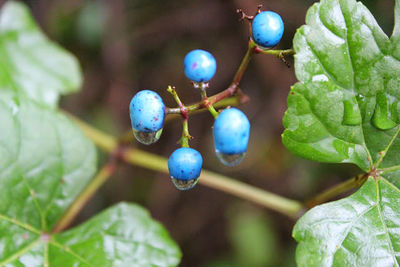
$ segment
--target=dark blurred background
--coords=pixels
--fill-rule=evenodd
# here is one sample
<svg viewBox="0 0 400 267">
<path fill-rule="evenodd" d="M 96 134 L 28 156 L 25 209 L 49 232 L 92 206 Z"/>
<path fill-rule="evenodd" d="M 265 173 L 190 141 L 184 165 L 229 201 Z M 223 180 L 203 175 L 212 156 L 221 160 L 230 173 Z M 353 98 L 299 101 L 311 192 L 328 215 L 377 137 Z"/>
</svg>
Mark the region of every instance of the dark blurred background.
<svg viewBox="0 0 400 267">
<path fill-rule="evenodd" d="M 174 85 L 185 104 L 197 101 L 201 98 L 183 74 L 182 62 L 186 53 L 193 49 L 200 48 L 210 51 L 217 59 L 218 69 L 216 75 L 212 80 L 208 95 L 215 94 L 228 86 L 246 50 L 248 37 L 248 23 L 238 21 L 239 16 L 234 10 L 241 8 L 252 15 L 259 4 L 263 4 L 263 9 L 278 12 L 285 22 L 285 34 L 277 49 L 290 48 L 296 29 L 304 23 L 306 11 L 315 0 L 271 0 L 267 1 L 241 0 L 103 0 L 32 0 L 27 2 L 38 22 L 48 36 L 75 54 L 81 62 L 84 78 L 83 90 L 79 94 L 63 97 L 61 104 L 63 108 L 105 131 L 118 136 L 130 129 L 128 106 L 131 98 L 137 91 L 145 89 L 157 90 L 168 106 L 176 106 L 173 100 L 166 92 L 167 85 Z M 122 164 L 116 173 L 90 202 L 79 216 L 76 223 L 83 221 L 105 208 L 119 201 L 132 201 L 147 207 L 154 218 L 164 224 L 183 251 L 182 266 L 294 266 L 295 241 L 291 237 L 291 231 L 295 222 L 287 217 L 218 191 L 199 185 L 189 192 L 180 192 L 174 188 L 167 175 L 128 165 Z M 241 107 L 251 122 L 251 138 L 247 155 L 242 164 L 233 168 L 228 168 L 219 163 L 213 150 L 211 128 L 213 121 L 209 113 L 192 116 L 189 122 L 190 132 L 195 138 L 191 143 L 192 147 L 200 151 L 204 159 L 204 168 L 226 175 L 250 184 L 294 199 L 305 200 L 322 190 L 359 173 L 356 167 L 348 165 L 323 164 L 307 161 L 293 155 L 282 146 L 280 135 L 283 130 L 281 121 L 286 107 L 286 99 L 290 86 L 296 82 L 293 68 L 288 68 L 276 57 L 268 55 L 257 55 L 251 63 L 240 86 L 251 98 L 251 103 Z M 181 134 L 181 120 L 174 120 L 165 125 L 163 135 L 159 142 L 149 147 L 138 144 L 132 145 L 167 157 L 176 147 Z M 393 24 L 393 0 L 363 1 L 371 10 L 386 33 L 390 34 Z M 99 150 L 99 167 L 108 157 Z"/>
</svg>

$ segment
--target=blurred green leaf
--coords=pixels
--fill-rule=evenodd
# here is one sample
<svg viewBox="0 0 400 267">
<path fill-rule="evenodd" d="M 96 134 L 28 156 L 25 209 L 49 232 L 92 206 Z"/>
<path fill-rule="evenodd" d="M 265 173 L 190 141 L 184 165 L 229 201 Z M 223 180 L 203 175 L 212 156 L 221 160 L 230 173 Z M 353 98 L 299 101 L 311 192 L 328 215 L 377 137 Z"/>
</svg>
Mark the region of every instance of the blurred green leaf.
<svg viewBox="0 0 400 267">
<path fill-rule="evenodd" d="M 94 146 L 73 122 L 55 108 L 60 93 L 67 93 L 79 88 L 81 76 L 76 60 L 57 46 L 49 42 L 39 30 L 25 6 L 21 3 L 10 1 L 2 7 L 0 21 L 0 211 L 0 266 L 75 266 L 158 266 L 174 266 L 178 264 L 181 256 L 179 249 L 163 227 L 152 219 L 145 210 L 135 205 L 121 204 L 107 210 L 80 226 L 61 234 L 51 234 L 52 229 L 66 210 L 91 179 L 96 169 L 96 156 Z"/>
<path fill-rule="evenodd" d="M 400 58 L 399 31 L 400 23 L 399 0 L 396 0 L 396 24 L 393 36 L 389 39 L 381 29 L 368 9 L 354 0 L 323 0 L 311 7 L 307 13 L 306 24 L 298 30 L 294 39 L 296 76 L 300 80 L 293 87 L 288 98 L 288 109 L 283 120 L 285 128 L 282 141 L 291 151 L 303 157 L 317 161 L 337 163 L 354 163 L 365 171 L 371 172 L 374 177 L 364 184 L 358 193 L 346 199 L 312 209 L 296 224 L 293 234 L 299 243 L 296 255 L 297 263 L 302 266 L 398 266 L 400 258 L 400 214 L 398 208 L 399 203 L 400 153 L 399 125 L 400 121 Z"/>
<path fill-rule="evenodd" d="M 235 209 L 235 214 L 230 219 L 230 238 L 235 252 L 234 254 L 237 262 L 237 266 L 273 266 L 278 262 L 276 261 L 279 257 L 279 248 L 275 231 L 268 217 L 255 211 L 248 207 L 245 209 L 241 208 L 239 209 Z"/>
<path fill-rule="evenodd" d="M 79 14 L 76 22 L 78 38 L 85 44 L 92 47 L 100 46 L 103 33 L 105 25 L 106 16 L 106 12 L 103 1 L 88 1 L 82 9 Z"/>
<path fill-rule="evenodd" d="M 0 15 L 0 86 L 1 88 L 25 93 L 30 98 L 55 108 L 60 95 L 74 92 L 80 89 L 82 82 L 81 72 L 76 58 L 54 43 L 49 41 L 47 37 L 40 30 L 31 15 L 27 7 L 20 2 L 10 1 L 3 5 Z"/>
<path fill-rule="evenodd" d="M 1 124 L 0 147 L 0 265 L 8 263 L 18 262 L 23 263 L 25 258 L 36 257 L 36 252 L 43 256 L 46 241 L 41 239 L 42 233 L 49 232 L 54 225 L 91 178 L 95 172 L 96 158 L 94 147 L 77 127 L 65 116 L 47 107 L 41 105 L 23 96 L 16 96 L 14 92 L 0 91 L 0 120 Z M 43 263 L 43 259 L 39 262 Z"/>
<path fill-rule="evenodd" d="M 25 222 L 44 231 L 48 231 L 52 228 L 64 211 L 71 203 L 92 177 L 96 168 L 96 156 L 94 146 L 72 122 L 65 116 L 48 108 L 35 103 L 24 97 L 16 97 L 11 93 L 0 92 L 0 119 L 1 123 L 0 148 L 0 214 Z"/>
<path fill-rule="evenodd" d="M 207 264 L 206 266 L 209 267 L 239 267 L 239 265 L 232 259 L 216 259 L 218 260 L 213 260 L 212 262 Z"/>
</svg>

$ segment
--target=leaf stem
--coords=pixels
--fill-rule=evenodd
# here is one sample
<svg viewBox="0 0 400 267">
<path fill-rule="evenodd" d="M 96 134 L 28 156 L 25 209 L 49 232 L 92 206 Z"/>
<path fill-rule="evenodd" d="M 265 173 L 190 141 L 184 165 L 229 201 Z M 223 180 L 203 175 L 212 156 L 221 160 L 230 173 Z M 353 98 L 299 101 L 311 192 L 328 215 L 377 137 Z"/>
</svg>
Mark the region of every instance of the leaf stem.
<svg viewBox="0 0 400 267">
<path fill-rule="evenodd" d="M 366 174 L 361 174 L 351 178 L 324 191 L 306 202 L 305 205 L 307 208 L 311 208 L 318 205 L 326 202 L 341 194 L 350 190 L 361 186 L 368 179 L 369 175 L 368 173 L 364 173 Z"/>
<path fill-rule="evenodd" d="M 112 176 L 116 169 L 116 162 L 115 158 L 111 157 L 109 161 L 102 168 L 98 173 L 89 183 L 70 206 L 55 226 L 52 231 L 54 233 L 60 232 L 70 225 L 70 223 L 74 220 L 77 215 L 92 197 L 101 186 Z"/>
<path fill-rule="evenodd" d="M 278 195 L 246 184 L 233 179 L 207 170 L 203 170 L 199 182 L 199 184 L 218 190 L 222 191 L 237 197 L 253 202 L 281 213 L 293 218 L 297 218 L 302 212 L 304 207 L 299 201 L 288 199 Z M 156 171 L 168 173 L 167 158 L 137 149 L 131 148 L 123 148 L 119 154 L 122 160 L 131 164 Z M 115 151 L 119 146 L 117 139 L 96 129 L 77 118 L 71 115 L 69 115 L 82 129 L 89 139 L 91 139 L 94 143 L 107 152 Z"/>
</svg>

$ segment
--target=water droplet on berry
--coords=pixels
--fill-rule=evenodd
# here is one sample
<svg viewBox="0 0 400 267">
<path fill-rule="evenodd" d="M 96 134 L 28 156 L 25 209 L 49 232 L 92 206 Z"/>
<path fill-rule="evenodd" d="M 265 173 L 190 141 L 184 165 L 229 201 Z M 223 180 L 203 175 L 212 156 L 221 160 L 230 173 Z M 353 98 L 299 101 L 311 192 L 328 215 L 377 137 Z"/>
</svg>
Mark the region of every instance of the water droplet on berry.
<svg viewBox="0 0 400 267">
<path fill-rule="evenodd" d="M 148 145 L 152 144 L 158 141 L 161 135 L 162 131 L 162 129 L 156 132 L 143 132 L 133 129 L 133 133 L 137 141 L 138 141 L 143 144 Z"/>
<path fill-rule="evenodd" d="M 171 177 L 172 182 L 177 189 L 182 190 L 188 190 L 193 188 L 197 183 L 199 179 L 198 178 L 189 180 L 177 179 L 173 177 Z"/>
<path fill-rule="evenodd" d="M 235 154 L 225 154 L 218 151 L 216 151 L 216 154 L 221 163 L 225 165 L 230 167 L 238 165 L 243 159 L 245 156 L 246 152 Z"/>
</svg>

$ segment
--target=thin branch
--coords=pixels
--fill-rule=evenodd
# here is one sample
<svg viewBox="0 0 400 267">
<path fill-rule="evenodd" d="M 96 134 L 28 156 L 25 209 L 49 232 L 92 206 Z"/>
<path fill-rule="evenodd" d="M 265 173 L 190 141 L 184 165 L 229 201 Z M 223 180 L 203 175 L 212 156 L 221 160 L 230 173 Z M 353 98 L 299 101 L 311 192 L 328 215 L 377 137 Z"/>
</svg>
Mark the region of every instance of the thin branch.
<svg viewBox="0 0 400 267">
<path fill-rule="evenodd" d="M 238 181 L 232 178 L 221 175 L 207 170 L 203 170 L 199 180 L 199 184 L 233 195 L 258 204 L 286 215 L 293 218 L 297 218 L 301 212 L 303 207 L 301 203 L 297 201 L 285 198 L 280 196 Z M 135 165 L 161 172 L 168 173 L 167 160 L 166 158 L 143 151 L 135 149 L 126 149 L 122 154 L 122 159 L 127 162 Z"/>
<path fill-rule="evenodd" d="M 283 197 L 252 186 L 236 180 L 207 170 L 203 170 L 199 182 L 199 184 L 213 188 L 258 204 L 286 215 L 292 218 L 297 218 L 303 212 L 303 206 L 300 202 Z M 167 158 L 137 149 L 131 148 L 124 148 L 119 155 L 124 161 L 141 167 L 165 173 L 168 173 Z M 90 139 L 101 148 L 108 152 L 115 151 L 119 146 L 117 139 L 96 129 L 75 117 L 70 115 L 71 119 L 75 121 L 82 129 L 89 139 Z"/>
<path fill-rule="evenodd" d="M 293 55 L 294 53 L 293 49 L 280 50 L 268 49 L 263 49 L 257 48 L 256 51 L 257 53 L 261 53 L 266 54 L 275 55 L 280 57 L 281 56 Z"/>
</svg>

